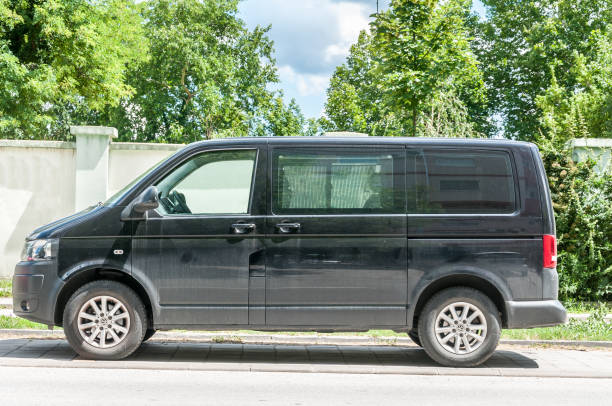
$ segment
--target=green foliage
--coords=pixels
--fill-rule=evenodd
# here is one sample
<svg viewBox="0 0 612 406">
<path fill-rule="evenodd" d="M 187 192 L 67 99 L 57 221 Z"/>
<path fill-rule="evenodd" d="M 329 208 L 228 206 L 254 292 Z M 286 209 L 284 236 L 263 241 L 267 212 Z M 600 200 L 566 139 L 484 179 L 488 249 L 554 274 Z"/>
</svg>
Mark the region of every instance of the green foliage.
<svg viewBox="0 0 612 406">
<path fill-rule="evenodd" d="M 25 319 L 14 317 L 0 315 L 0 329 L 28 329 L 45 330 L 49 327 L 46 325 L 30 321 Z M 56 330 L 61 328 L 55 327 Z"/>
<path fill-rule="evenodd" d="M 146 54 L 137 7 L 132 0 L 102 0 L 96 1 L 74 0 L 0 0 L 0 136 L 15 138 L 48 138 L 63 139 L 67 137 L 69 123 L 63 119 L 71 112 L 83 110 L 97 110 L 118 104 L 120 99 L 129 95 L 133 90 L 124 80 L 128 68 L 141 62 Z"/>
<path fill-rule="evenodd" d="M 555 209 L 559 251 L 560 293 L 563 298 L 569 298 L 594 300 L 609 299 L 612 295 L 612 177 L 608 175 L 598 176 L 593 171 L 594 162 L 578 164 L 571 160 L 572 151 L 567 144 L 574 138 L 611 136 L 612 123 L 612 40 L 609 34 L 596 32 L 590 40 L 595 45 L 590 60 L 576 52 L 571 55 L 574 61 L 571 70 L 575 80 L 574 90 L 568 90 L 558 83 L 555 71 L 551 70 L 551 85 L 534 101 L 541 112 L 539 123 L 543 131 L 537 140 L 545 162 Z"/>
<path fill-rule="evenodd" d="M 576 84 L 573 90 L 568 90 L 560 85 L 553 70 L 551 74 L 551 84 L 542 95 L 536 97 L 536 105 L 542 112 L 539 122 L 549 137 L 567 139 L 589 137 L 612 137 L 612 32 L 608 29 L 605 33 L 595 32 L 592 37 L 592 42 L 596 45 L 591 60 L 576 52 L 572 55 L 573 61 L 571 70 L 575 76 Z"/>
<path fill-rule="evenodd" d="M 527 140 L 535 140 L 539 133 L 541 110 L 535 101 L 550 85 L 554 73 L 558 87 L 568 94 L 581 89 L 584 84 L 580 68 L 575 65 L 577 59 L 587 64 L 594 59 L 598 49 L 597 32 L 603 32 L 612 19 L 612 2 L 607 0 L 527 0 L 518 2 L 503 0 L 483 0 L 488 10 L 488 18 L 475 24 L 474 32 L 478 39 L 472 43 L 481 63 L 487 82 L 489 101 L 489 113 L 500 115 L 503 120 L 503 132 L 506 137 Z"/>
<path fill-rule="evenodd" d="M 338 67 L 330 81 L 330 85 L 327 91 L 327 99 L 325 107 L 326 116 L 321 121 L 323 127 L 330 131 L 352 131 L 366 133 L 372 135 L 401 135 L 401 124 L 393 119 L 392 115 L 388 113 L 382 103 L 383 91 L 378 85 L 377 76 L 373 73 L 374 63 L 372 56 L 372 36 L 363 31 L 359 35 L 357 43 L 352 46 L 346 63 Z"/>
<path fill-rule="evenodd" d="M 357 42 L 351 49 L 346 63 L 336 69 L 327 93 L 326 116 L 321 122 L 324 129 L 358 131 L 372 135 L 455 136 L 464 137 L 478 136 L 484 120 L 481 114 L 471 114 L 485 103 L 484 84 L 473 53 L 469 45 L 466 21 L 469 4 L 463 1 L 395 0 L 388 11 L 378 14 L 372 24 L 373 34 L 362 32 Z M 476 125 L 475 118 L 481 122 Z"/>
<path fill-rule="evenodd" d="M 411 135 L 416 136 L 417 119 L 425 100 L 438 92 L 457 85 L 466 80 L 475 85 L 483 85 L 477 65 L 476 59 L 470 48 L 467 30 L 464 19 L 469 3 L 460 0 L 450 1 L 424 0 L 393 0 L 389 10 L 378 15 L 373 24 L 374 34 L 373 46 L 376 63 L 373 70 L 375 74 L 381 78 L 380 87 L 384 88 L 383 100 L 400 119 L 409 119 L 412 125 Z"/>
<path fill-rule="evenodd" d="M 12 293 L 12 280 L 10 279 L 0 279 L 0 297 L 10 297 Z"/>
<path fill-rule="evenodd" d="M 250 32 L 236 16 L 238 0 L 213 0 L 202 2 L 195 0 L 157 0 L 144 4 L 143 15 L 146 40 L 150 49 L 150 59 L 128 74 L 128 83 L 136 89 L 134 96 L 123 101 L 119 109 L 111 112 L 109 122 L 122 130 L 121 137 L 126 140 L 179 142 L 192 141 L 220 136 L 230 131 L 235 135 L 248 135 L 250 119 L 269 104 L 278 108 L 266 86 L 277 81 L 272 52 L 272 42 L 266 37 L 267 29 L 258 27 Z"/>
<path fill-rule="evenodd" d="M 594 162 L 576 163 L 571 159 L 571 151 L 565 147 L 565 139 L 556 139 L 551 140 L 543 138 L 540 142 L 540 149 L 548 176 L 555 213 L 558 242 L 558 269 L 560 280 L 560 295 L 562 299 L 595 300 L 610 300 L 612 296 L 612 206 L 609 201 L 612 196 L 612 176 L 597 176 L 593 170 Z"/>
<path fill-rule="evenodd" d="M 271 106 L 264 113 L 263 120 L 257 123 L 253 135 L 260 136 L 272 135 L 293 136 L 305 135 L 310 136 L 317 135 L 320 131 L 317 120 L 311 119 L 305 119 L 297 103 L 292 99 L 289 104 L 285 107 L 282 97 L 282 93 L 272 99 Z"/>
<path fill-rule="evenodd" d="M 249 30 L 237 16 L 237 0 L 153 0 L 136 4 L 136 0 L 0 0 L 0 137 L 67 139 L 70 124 L 109 125 L 118 128 L 121 141 L 187 142 L 211 137 L 251 135 L 278 135 L 312 133 L 314 127 L 304 118 L 297 104 L 284 105 L 278 93 L 268 90 L 268 85 L 278 82 L 272 44 L 267 35 L 268 27 Z"/>
<path fill-rule="evenodd" d="M 472 121 L 468 107 L 452 92 L 439 92 L 431 98 L 427 104 L 427 110 L 422 112 L 419 116 L 417 122 L 417 135 L 421 136 L 430 137 L 461 138 L 471 138 L 485 136 L 477 131 L 477 124 Z"/>
</svg>

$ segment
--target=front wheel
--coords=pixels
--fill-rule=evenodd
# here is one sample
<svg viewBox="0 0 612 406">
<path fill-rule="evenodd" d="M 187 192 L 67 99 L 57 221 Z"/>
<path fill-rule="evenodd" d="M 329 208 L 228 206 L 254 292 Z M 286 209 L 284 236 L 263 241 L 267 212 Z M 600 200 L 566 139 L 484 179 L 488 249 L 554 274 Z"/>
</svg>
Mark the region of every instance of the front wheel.
<svg viewBox="0 0 612 406">
<path fill-rule="evenodd" d="M 143 339 L 143 342 L 145 342 L 149 340 L 156 332 L 156 330 L 154 329 L 147 329 Z"/>
<path fill-rule="evenodd" d="M 419 337 L 424 349 L 431 358 L 442 365 L 454 367 L 469 367 L 476 366 L 484 362 L 492 355 L 496 348 L 500 337 L 500 322 L 498 310 L 489 297 L 477 290 L 465 287 L 457 287 L 443 290 L 432 297 L 426 304 L 420 316 L 418 325 Z"/>
<path fill-rule="evenodd" d="M 125 358 L 134 352 L 141 344 L 147 329 L 147 317 L 143 303 L 135 292 L 125 285 L 114 281 L 102 280 L 88 283 L 77 290 L 69 300 L 64 311 L 63 321 L 64 331 L 67 339 L 72 348 L 81 356 L 89 359 L 112 360 Z"/>
</svg>

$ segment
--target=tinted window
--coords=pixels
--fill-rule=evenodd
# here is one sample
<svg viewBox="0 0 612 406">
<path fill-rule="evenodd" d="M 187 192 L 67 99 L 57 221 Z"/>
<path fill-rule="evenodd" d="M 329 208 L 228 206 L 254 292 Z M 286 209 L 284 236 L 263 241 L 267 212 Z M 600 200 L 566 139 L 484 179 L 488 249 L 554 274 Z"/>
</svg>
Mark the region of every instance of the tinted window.
<svg viewBox="0 0 612 406">
<path fill-rule="evenodd" d="M 165 214 L 244 214 L 248 212 L 251 187 L 256 156 L 256 150 L 237 150 L 233 151 L 211 151 L 195 156 L 174 170 L 161 181 L 157 186 L 160 192 L 160 211 Z"/>
<path fill-rule="evenodd" d="M 399 213 L 404 211 L 403 184 L 403 153 L 379 151 L 368 153 L 342 148 L 334 149 L 330 148 L 323 150 L 287 149 L 275 150 L 273 157 L 273 211 L 278 214 L 299 213 Z"/>
<path fill-rule="evenodd" d="M 515 209 L 515 188 L 510 155 L 504 151 L 430 150 L 409 152 L 408 169 L 408 210 L 412 213 L 486 214 L 497 213 L 512 213 Z"/>
</svg>

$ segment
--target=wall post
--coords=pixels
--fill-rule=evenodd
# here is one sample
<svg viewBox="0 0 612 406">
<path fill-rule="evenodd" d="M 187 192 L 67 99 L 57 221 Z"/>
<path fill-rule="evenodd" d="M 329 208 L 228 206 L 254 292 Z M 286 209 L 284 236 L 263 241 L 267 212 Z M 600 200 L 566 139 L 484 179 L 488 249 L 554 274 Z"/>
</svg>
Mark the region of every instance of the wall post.
<svg viewBox="0 0 612 406">
<path fill-rule="evenodd" d="M 109 148 L 111 139 L 117 137 L 117 130 L 112 127 L 90 126 L 70 126 L 70 133 L 76 137 L 76 168 L 75 191 L 75 210 L 78 211 L 90 206 L 106 200 L 108 189 L 108 178 Z"/>
</svg>

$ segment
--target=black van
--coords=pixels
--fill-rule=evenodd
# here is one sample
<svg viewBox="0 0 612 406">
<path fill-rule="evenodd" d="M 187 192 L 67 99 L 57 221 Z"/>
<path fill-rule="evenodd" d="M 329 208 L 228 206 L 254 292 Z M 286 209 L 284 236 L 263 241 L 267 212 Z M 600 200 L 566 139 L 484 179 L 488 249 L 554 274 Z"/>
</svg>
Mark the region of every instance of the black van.
<svg viewBox="0 0 612 406">
<path fill-rule="evenodd" d="M 156 166 L 102 204 L 37 229 L 27 239 L 22 260 L 17 264 L 13 281 L 14 312 L 23 318 L 62 327 L 75 352 L 92 359 L 118 359 L 127 357 L 158 329 L 237 329 L 311 331 L 362 331 L 382 328 L 405 332 L 438 363 L 454 366 L 475 366 L 485 361 L 496 349 L 501 329 L 556 325 L 566 321 L 566 311 L 559 302 L 554 219 L 546 176 L 537 148 L 532 144 L 512 141 L 358 137 L 280 137 L 226 139 L 200 142 L 189 145 Z"/>
</svg>

